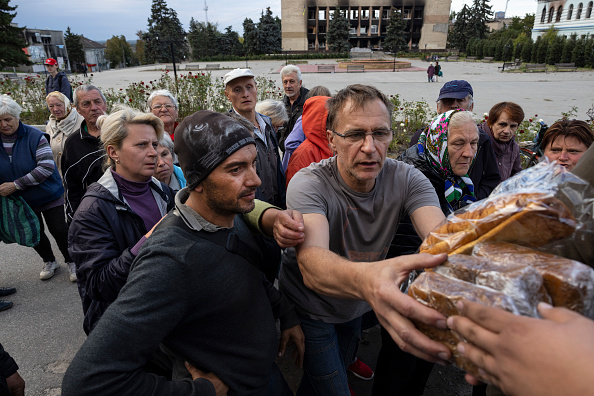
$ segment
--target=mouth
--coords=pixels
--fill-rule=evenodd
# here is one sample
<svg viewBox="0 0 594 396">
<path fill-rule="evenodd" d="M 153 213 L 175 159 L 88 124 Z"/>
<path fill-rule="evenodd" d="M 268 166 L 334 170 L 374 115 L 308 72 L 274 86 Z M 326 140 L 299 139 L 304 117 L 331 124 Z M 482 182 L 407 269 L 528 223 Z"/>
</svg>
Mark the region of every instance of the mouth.
<svg viewBox="0 0 594 396">
<path fill-rule="evenodd" d="M 256 190 L 252 190 L 254 191 L 247 192 L 240 195 L 240 199 L 244 199 L 253 200 L 255 199 L 255 196 Z"/>
</svg>

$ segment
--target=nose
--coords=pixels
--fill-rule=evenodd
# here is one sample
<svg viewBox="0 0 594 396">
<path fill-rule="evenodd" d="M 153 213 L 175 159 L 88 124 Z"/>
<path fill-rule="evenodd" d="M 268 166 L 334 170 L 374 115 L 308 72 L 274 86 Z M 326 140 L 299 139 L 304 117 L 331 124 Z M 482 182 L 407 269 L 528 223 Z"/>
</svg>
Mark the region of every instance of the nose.
<svg viewBox="0 0 594 396">
<path fill-rule="evenodd" d="M 563 151 L 562 149 L 558 158 L 558 160 L 563 161 L 567 161 L 569 159 L 568 154 L 568 153 L 564 148 Z"/>
<path fill-rule="evenodd" d="M 475 154 L 475 150 L 470 143 L 466 143 L 468 144 L 465 144 L 462 152 L 462 156 L 466 158 L 472 158 Z"/>
<path fill-rule="evenodd" d="M 375 149 L 375 144 L 373 136 L 371 134 L 367 135 L 366 135 L 362 143 L 361 150 L 362 151 L 366 153 L 372 153 Z"/>
<path fill-rule="evenodd" d="M 245 183 L 247 187 L 259 187 L 261 184 L 261 180 L 258 175 L 256 169 L 256 165 L 254 164 L 249 170 L 248 174 L 245 180 Z"/>
</svg>

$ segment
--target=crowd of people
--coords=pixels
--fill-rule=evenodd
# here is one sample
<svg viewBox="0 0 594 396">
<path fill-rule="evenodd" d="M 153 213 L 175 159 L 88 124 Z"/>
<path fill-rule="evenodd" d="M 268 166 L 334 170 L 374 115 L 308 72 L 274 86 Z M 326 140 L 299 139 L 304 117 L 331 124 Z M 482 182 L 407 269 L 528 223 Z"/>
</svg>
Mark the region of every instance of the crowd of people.
<svg viewBox="0 0 594 396">
<path fill-rule="evenodd" d="M 175 395 L 292 395 L 274 359 L 293 343 L 295 364 L 304 370 L 296 395 L 353 395 L 346 371 L 366 380 L 374 378 L 373 395 L 421 395 L 434 363 L 447 364 L 451 356 L 448 348 L 416 330 L 413 320 L 442 329 L 453 328 L 467 339 L 458 349 L 483 370 L 481 378 L 466 376 L 474 395 L 485 394 L 484 380 L 509 394 L 552 394 L 571 378 L 574 389 L 582 391 L 584 377 L 559 375 L 571 369 L 567 352 L 579 354 L 580 373 L 593 366 L 591 342 L 582 351 L 570 335 L 583 335 L 594 327 L 589 319 L 541 305 L 542 319 L 518 318 L 497 309 L 463 303 L 461 316 L 448 318 L 407 296 L 398 288 L 411 272 L 443 264 L 447 255 L 416 254 L 423 238 L 451 213 L 489 195 L 498 184 L 522 170 L 515 134 L 525 114 L 516 102 L 495 103 L 486 122 L 478 126 L 473 118 L 474 92 L 467 80 L 446 81 L 436 101 L 437 117 L 413 135 L 409 147 L 396 161 L 386 156 L 393 138 L 391 101 L 376 87 L 352 84 L 333 94 L 325 87 L 304 88 L 300 68 L 289 64 L 280 71 L 285 98 L 258 103 L 255 76 L 249 69 L 233 69 L 223 77 L 229 112 L 200 111 L 179 120 L 177 99 L 167 90 L 155 91 L 148 97 L 146 111 L 118 107 L 108 114 L 104 94 L 94 85 L 78 86 L 70 98 L 55 64 L 48 58 L 47 104 L 51 114 L 44 133 L 20 121 L 21 107 L 7 95 L 0 96 L 0 196 L 4 199 L 22 197 L 40 221 L 40 242 L 34 248 L 44 262 L 39 278 L 49 280 L 60 267 L 42 224 L 51 232 L 70 272 L 70 280 L 77 283 L 84 314 L 83 330 L 88 336 L 64 376 L 62 394 Z M 562 119 L 549 127 L 541 143 L 546 158 L 592 182 L 579 159 L 591 162 L 594 134 L 584 121 Z M 382 344 L 374 372 L 356 357 L 364 323 L 380 323 Z M 15 362 L 0 348 L 0 394 L 23 394 L 24 384 Z M 530 337 L 551 330 L 554 338 L 550 350 L 540 351 L 542 363 L 530 355 L 538 352 Z M 0 298 L 16 292 L 15 288 L 1 287 Z M 534 372 L 556 372 L 544 382 Z M 0 299 L 0 311 L 11 308 L 12 302 Z M 532 379 L 529 387 L 522 389 L 522 375 Z M 509 326 L 520 326 L 526 334 L 506 330 Z M 429 81 L 441 70 L 431 66 Z M 281 332 L 278 338 L 275 323 L 278 319 Z"/>
</svg>

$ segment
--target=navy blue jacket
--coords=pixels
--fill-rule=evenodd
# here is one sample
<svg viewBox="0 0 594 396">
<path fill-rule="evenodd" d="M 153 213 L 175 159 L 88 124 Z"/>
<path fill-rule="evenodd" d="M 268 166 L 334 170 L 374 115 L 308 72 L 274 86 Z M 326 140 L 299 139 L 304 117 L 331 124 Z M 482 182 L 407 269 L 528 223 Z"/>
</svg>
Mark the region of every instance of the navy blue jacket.
<svg viewBox="0 0 594 396">
<path fill-rule="evenodd" d="M 72 88 L 70 83 L 65 73 L 60 71 L 54 78 L 50 74 L 45 82 L 46 90 L 46 94 L 56 91 L 60 92 L 66 96 L 72 102 L 73 99 L 72 94 Z"/>
<path fill-rule="evenodd" d="M 49 144 L 50 137 L 39 130 L 23 123 L 19 121 L 19 126 L 16 132 L 17 138 L 12 150 L 12 162 L 4 149 L 0 149 L 0 184 L 7 182 L 13 182 L 17 179 L 29 173 L 37 166 L 36 153 L 41 137 L 45 136 Z M 24 190 L 18 190 L 12 195 L 17 196 L 22 196 L 31 208 L 34 208 L 53 201 L 63 196 L 64 190 L 57 166 L 56 166 L 53 173 L 41 183 L 35 186 L 29 187 Z"/>
</svg>

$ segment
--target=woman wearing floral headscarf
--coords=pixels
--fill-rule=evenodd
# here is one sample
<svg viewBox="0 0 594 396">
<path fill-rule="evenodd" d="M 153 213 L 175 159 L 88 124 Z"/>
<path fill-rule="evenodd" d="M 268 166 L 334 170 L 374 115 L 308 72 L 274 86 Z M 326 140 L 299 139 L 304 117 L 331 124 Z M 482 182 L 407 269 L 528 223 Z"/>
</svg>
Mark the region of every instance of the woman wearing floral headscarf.
<svg viewBox="0 0 594 396">
<path fill-rule="evenodd" d="M 458 109 L 439 114 L 420 136 L 418 144 L 411 147 L 399 157 L 399 160 L 414 166 L 426 176 L 434 187 L 440 202 L 441 209 L 446 216 L 456 210 L 476 201 L 475 188 L 479 181 L 471 179 L 468 175 L 478 149 L 479 133 L 471 112 Z M 386 331 L 382 330 L 382 347 L 378 356 L 372 395 L 395 394 L 422 394 L 427 380 L 433 367 L 433 363 L 428 362 L 400 350 Z M 401 221 L 386 258 L 415 253 L 422 242 L 415 230 L 409 217 L 405 216 Z"/>
<path fill-rule="evenodd" d="M 79 129 L 81 124 L 84 119 L 71 105 L 70 101 L 65 95 L 58 91 L 54 91 L 47 95 L 46 101 L 51 114 L 45 131 L 50 135 L 50 146 L 52 150 L 53 157 L 61 176 L 61 160 L 66 139 L 75 131 Z"/>
</svg>

